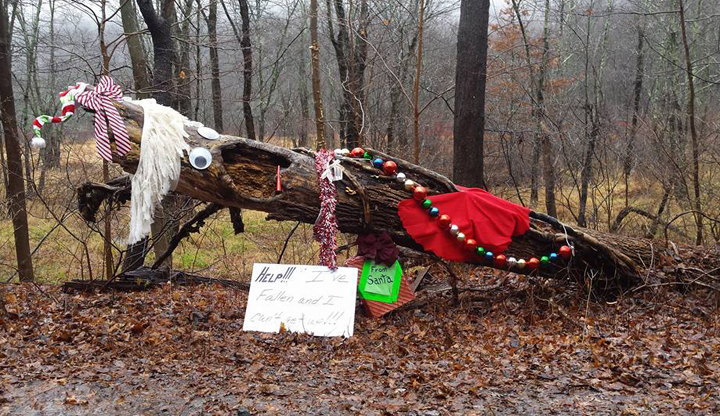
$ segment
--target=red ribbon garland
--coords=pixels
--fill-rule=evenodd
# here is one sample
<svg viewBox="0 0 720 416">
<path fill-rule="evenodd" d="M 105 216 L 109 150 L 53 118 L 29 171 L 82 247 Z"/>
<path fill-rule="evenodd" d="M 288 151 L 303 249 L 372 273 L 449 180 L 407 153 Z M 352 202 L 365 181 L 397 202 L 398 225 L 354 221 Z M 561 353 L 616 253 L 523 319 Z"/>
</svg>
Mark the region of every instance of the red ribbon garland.
<svg viewBox="0 0 720 416">
<path fill-rule="evenodd" d="M 95 111 L 94 126 L 96 142 L 98 153 L 102 158 L 108 161 L 112 161 L 112 153 L 107 128 L 108 124 L 112 130 L 117 149 L 117 154 L 120 156 L 127 154 L 131 149 L 129 137 L 122 118 L 113 104 L 113 101 L 119 101 L 122 97 L 122 90 L 110 77 L 103 75 L 97 86 L 91 91 L 87 91 L 81 94 L 77 97 L 77 101 L 86 107 Z"/>
<path fill-rule="evenodd" d="M 319 256 L 320 264 L 328 267 L 333 270 L 337 269 L 337 256 L 335 252 L 336 242 L 336 236 L 338 228 L 337 220 L 335 215 L 337 191 L 333 182 L 330 179 L 321 177 L 328 166 L 334 159 L 334 153 L 322 148 L 316 155 L 315 160 L 315 168 L 317 173 L 320 191 L 320 213 L 314 225 L 313 230 L 314 237 L 320 244 L 320 251 Z"/>
</svg>

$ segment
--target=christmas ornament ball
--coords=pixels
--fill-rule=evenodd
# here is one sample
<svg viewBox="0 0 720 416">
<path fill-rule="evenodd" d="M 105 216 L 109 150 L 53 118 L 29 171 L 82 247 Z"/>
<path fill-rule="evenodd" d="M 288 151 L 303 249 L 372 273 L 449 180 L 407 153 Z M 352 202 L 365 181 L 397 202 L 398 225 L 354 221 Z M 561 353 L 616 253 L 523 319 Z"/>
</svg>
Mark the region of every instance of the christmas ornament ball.
<svg viewBox="0 0 720 416">
<path fill-rule="evenodd" d="M 416 186 L 413 191 L 413 198 L 418 201 L 423 201 L 426 199 L 427 195 L 427 189 L 422 186 Z"/>
<path fill-rule="evenodd" d="M 477 248 L 477 244 L 476 240 L 472 239 L 466 239 L 465 244 L 465 248 L 470 251 L 475 251 Z"/>
<path fill-rule="evenodd" d="M 562 245 L 558 251 L 559 256 L 563 258 L 564 260 L 568 260 L 571 256 L 572 255 L 572 251 L 570 247 L 566 245 Z"/>
<path fill-rule="evenodd" d="M 449 227 L 451 223 L 451 218 L 448 214 L 439 215 L 438 224 L 442 229 L 449 228 Z"/>
<path fill-rule="evenodd" d="M 383 163 L 382 168 L 384 173 L 389 176 L 397 173 L 397 164 L 393 161 L 387 161 Z"/>
<path fill-rule="evenodd" d="M 534 270 L 537 269 L 540 263 L 540 261 L 536 258 L 534 257 L 527 261 L 527 266 L 530 270 Z"/>
<path fill-rule="evenodd" d="M 365 153 L 364 149 L 363 149 L 359 147 L 355 147 L 350 153 L 350 155 L 357 158 L 362 158 Z"/>
<path fill-rule="evenodd" d="M 501 268 L 505 266 L 507 262 L 506 256 L 502 254 L 500 254 L 495 257 L 494 262 L 495 267 Z"/>
</svg>

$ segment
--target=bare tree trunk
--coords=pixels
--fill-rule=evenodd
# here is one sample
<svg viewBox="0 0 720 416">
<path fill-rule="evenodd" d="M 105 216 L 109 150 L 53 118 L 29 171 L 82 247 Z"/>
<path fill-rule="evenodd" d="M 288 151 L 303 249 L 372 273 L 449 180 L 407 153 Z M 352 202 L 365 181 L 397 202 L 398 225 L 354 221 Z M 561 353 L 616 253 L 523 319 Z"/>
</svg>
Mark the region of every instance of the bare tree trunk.
<svg viewBox="0 0 720 416">
<path fill-rule="evenodd" d="M 179 112 L 187 117 L 191 117 L 191 88 L 192 84 L 190 74 L 190 17 L 194 0 L 185 0 L 185 4 L 182 13 L 182 18 L 180 27 L 175 36 L 183 41 L 177 43 L 179 51 L 175 54 L 176 58 L 174 73 L 175 81 L 175 93 L 176 107 Z"/>
<path fill-rule="evenodd" d="M 309 112 L 309 97 L 306 80 L 307 78 L 307 68 L 306 38 L 303 31 L 300 49 L 300 58 L 298 64 L 299 92 L 298 92 L 300 104 L 301 116 L 299 136 L 299 146 L 308 148 L 310 147 L 310 143 L 308 135 L 308 121 L 310 117 Z"/>
<path fill-rule="evenodd" d="M 252 79 L 253 67 L 252 52 L 250 36 L 250 18 L 247 0 L 239 0 L 242 25 L 242 33 L 241 46 L 243 57 L 243 112 L 247 137 L 252 140 L 256 139 L 253 114 L 252 113 L 252 108 L 250 103 L 252 94 Z"/>
<path fill-rule="evenodd" d="M 172 23 L 175 18 L 174 0 L 163 0 L 161 4 L 161 15 L 157 13 L 151 0 L 136 0 L 139 9 L 150 32 L 153 43 L 153 54 L 154 58 L 152 88 L 152 95 L 159 104 L 172 107 L 174 103 L 173 96 L 173 65 L 177 59 L 172 34 Z M 165 251 L 172 236 L 172 228 L 169 232 L 165 229 L 171 221 L 170 214 L 173 204 L 172 195 L 168 195 L 163 201 L 162 206 L 158 208 L 152 228 L 154 241 L 154 251 L 160 254 Z M 142 265 L 146 253 L 145 249 L 139 258 L 128 259 L 127 265 Z M 167 258 L 167 264 L 172 264 L 172 257 Z M 140 242 L 139 246 L 145 246 L 145 243 Z"/>
<path fill-rule="evenodd" d="M 399 122 L 401 118 L 400 114 L 403 101 L 404 85 L 406 81 L 410 70 L 409 65 L 418 41 L 418 32 L 416 31 L 408 46 L 407 50 L 405 49 L 404 28 L 399 28 L 401 35 L 400 43 L 401 53 L 398 79 L 393 82 L 390 91 L 390 95 L 391 105 L 387 129 L 386 130 L 387 144 L 389 153 L 394 154 L 399 154 L 407 150 L 408 142 L 406 132 L 404 127 L 400 130 Z"/>
<path fill-rule="evenodd" d="M 600 115 L 602 100 L 602 83 L 606 56 L 608 37 L 610 28 L 609 21 L 609 17 L 605 17 L 605 23 L 600 48 L 600 63 L 593 79 L 593 103 L 590 102 L 589 87 L 589 65 L 590 25 L 588 16 L 588 24 L 586 36 L 585 71 L 585 121 L 586 135 L 588 131 L 588 123 L 590 126 L 587 145 L 585 149 L 581 177 L 580 192 L 578 214 L 578 225 L 582 226 L 586 226 L 587 220 L 586 216 L 589 185 L 593 175 L 592 163 L 595 150 L 600 134 Z M 608 12 L 611 12 L 613 7 L 613 0 L 608 1 Z"/>
<path fill-rule="evenodd" d="M 700 246 L 703 242 L 703 222 L 700 189 L 699 166 L 699 139 L 696 127 L 695 118 L 695 94 L 693 68 L 690 53 L 690 49 L 686 32 L 686 26 L 684 8 L 684 0 L 679 0 L 681 30 L 684 49 L 687 72 L 689 97 L 688 95 L 688 116 L 689 120 L 692 144 L 692 161 L 693 173 L 694 205 L 696 224 L 696 244 Z"/>
<path fill-rule="evenodd" d="M 9 38 L 7 7 L 6 2 L 0 2 L 0 85 L 1 115 L 7 160 L 8 180 L 8 191 L 14 234 L 16 257 L 20 281 L 34 281 L 34 276 L 29 240 L 22 158 L 17 123 L 12 82 L 11 53 Z"/>
<path fill-rule="evenodd" d="M 364 80 L 366 64 L 367 38 L 369 11 L 366 0 L 360 0 L 359 28 L 353 29 L 350 24 L 352 8 L 347 14 L 342 0 L 333 0 L 337 23 L 337 37 L 333 25 L 331 0 L 326 0 L 329 36 L 335 52 L 342 91 L 343 100 L 339 109 L 340 121 L 340 137 L 342 146 L 352 148 L 362 144 L 363 112 L 362 106 L 364 101 Z"/>
<path fill-rule="evenodd" d="M 633 110 L 630 133 L 628 139 L 627 148 L 623 163 L 623 171 L 625 182 L 625 207 L 629 206 L 629 178 L 632 170 L 633 158 L 635 147 L 641 99 L 642 95 L 644 72 L 644 54 L 643 50 L 644 44 L 644 18 L 640 16 L 638 26 L 638 36 L 636 52 L 637 53 L 636 62 L 636 73 L 633 92 Z"/>
<path fill-rule="evenodd" d="M 489 0 L 462 0 L 460 8 L 460 21 L 458 30 L 454 128 L 453 178 L 456 183 L 465 186 L 485 188 L 483 151 L 484 141 L 486 68 L 487 58 L 488 38 Z"/>
<path fill-rule="evenodd" d="M 135 7 L 133 1 L 126 1 L 121 4 L 121 17 L 124 32 L 126 36 L 132 71 L 135 94 L 136 98 L 141 99 L 147 98 L 150 93 L 150 83 L 148 71 L 147 54 L 138 33 L 139 31 Z M 127 246 L 123 260 L 123 271 L 135 270 L 143 265 L 143 261 L 146 253 L 148 240 L 146 238 L 138 242 Z"/>
<path fill-rule="evenodd" d="M 415 165 L 420 163 L 420 137 L 419 126 L 420 110 L 419 106 L 420 84 L 420 80 L 422 68 L 423 39 L 424 21 L 424 14 L 425 4 L 424 0 L 419 0 L 418 27 L 418 42 L 416 60 L 415 77 L 413 87 L 413 119 L 414 161 Z"/>
<path fill-rule="evenodd" d="M 539 200 L 540 166 L 542 133 L 540 131 L 542 121 L 538 119 L 537 101 L 531 97 L 532 103 L 532 115 L 536 122 L 536 129 L 539 131 L 534 135 L 534 139 L 532 145 L 532 157 L 530 165 L 531 194 L 530 197 L 530 207 L 533 208 L 537 206 Z M 511 0 L 512 5 L 515 16 L 517 18 L 519 27 L 523 41 L 525 62 L 529 72 L 531 91 L 534 89 L 536 96 L 539 90 L 536 85 L 534 65 L 531 59 L 530 43 L 520 8 L 520 0 Z"/>
<path fill-rule="evenodd" d="M 545 108 L 544 93 L 549 51 L 549 28 L 550 0 L 546 0 L 545 4 L 542 55 L 538 76 L 537 89 L 536 127 L 541 138 L 535 142 L 541 142 L 543 165 L 543 177 L 545 189 L 545 201 L 547 214 L 553 217 L 557 217 L 555 195 L 555 172 L 553 158 L 552 144 L 550 140 L 550 136 L 545 126 Z"/>
<path fill-rule="evenodd" d="M 162 5 L 162 14 L 158 15 L 155 10 L 152 0 L 136 0 L 139 9 L 150 32 L 153 43 L 153 52 L 154 60 L 152 86 L 153 96 L 159 104 L 167 106 L 172 106 L 173 102 L 172 91 L 173 93 L 173 83 L 172 70 L 175 52 L 173 44 L 171 28 L 171 22 L 167 16 L 174 12 L 174 2 L 171 0 L 163 0 Z"/>
<path fill-rule="evenodd" d="M 138 99 L 147 98 L 150 84 L 146 58 L 147 54 L 145 50 L 138 34 L 139 29 L 134 4 L 132 1 L 123 1 L 121 7 L 121 14 L 123 29 L 127 39 L 128 51 L 130 56 L 135 94 Z"/>
<path fill-rule="evenodd" d="M 207 23 L 208 33 L 210 45 L 209 46 L 211 73 L 211 80 L 212 100 L 214 123 L 214 128 L 222 133 L 224 130 L 223 116 L 222 95 L 220 77 L 220 72 L 218 51 L 217 26 L 217 0 L 211 0 L 209 4 Z"/>
<path fill-rule="evenodd" d="M 316 133 L 316 149 L 320 149 L 325 148 L 325 126 L 320 77 L 320 52 L 318 40 L 318 29 L 317 25 L 318 17 L 318 5 L 317 0 L 310 0 L 310 22 L 311 44 L 312 85 L 315 115 Z"/>
</svg>

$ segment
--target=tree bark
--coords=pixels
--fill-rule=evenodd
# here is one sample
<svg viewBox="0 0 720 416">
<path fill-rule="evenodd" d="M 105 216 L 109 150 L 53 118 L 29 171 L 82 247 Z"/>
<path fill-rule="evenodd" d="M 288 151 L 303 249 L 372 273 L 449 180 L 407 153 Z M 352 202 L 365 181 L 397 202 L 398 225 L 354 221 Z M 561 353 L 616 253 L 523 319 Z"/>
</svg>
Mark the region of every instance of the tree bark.
<svg viewBox="0 0 720 416">
<path fill-rule="evenodd" d="M 359 24 L 357 28 L 352 28 L 350 23 L 352 10 L 346 11 L 342 0 L 331 0 L 326 0 L 329 36 L 335 52 L 343 99 L 339 110 L 340 120 L 340 131 L 341 147 L 353 148 L 362 145 L 363 113 L 362 106 L 364 102 L 364 83 L 367 53 L 367 35 L 369 12 L 367 0 L 360 0 Z M 335 32 L 332 15 L 333 8 L 335 12 L 335 21 L 337 21 L 337 37 Z"/>
<path fill-rule="evenodd" d="M 20 146 L 20 136 L 17 129 L 17 123 L 12 82 L 11 53 L 9 39 L 7 8 L 5 2 L 0 2 L 0 86 L 1 116 L 5 146 L 8 175 L 8 194 L 14 234 L 16 257 L 19 277 L 21 281 L 34 281 L 34 276 L 29 240 L 22 158 Z"/>
<path fill-rule="evenodd" d="M 695 120 L 695 93 L 693 69 L 689 45 L 686 32 L 686 26 L 684 8 L 684 0 L 679 0 L 680 12 L 680 18 L 682 38 L 684 48 L 688 83 L 688 114 L 692 144 L 692 167 L 693 171 L 694 205 L 696 224 L 696 245 L 701 245 L 703 242 L 703 221 L 700 191 L 699 164 L 699 140 Z"/>
<path fill-rule="evenodd" d="M 138 7 L 149 30 L 151 35 L 153 46 L 154 65 L 152 83 L 152 95 L 159 104 L 171 107 L 173 103 L 173 85 L 172 70 L 175 52 L 172 38 L 171 25 L 170 20 L 165 16 L 174 8 L 174 4 L 172 0 L 163 0 L 162 4 L 163 10 L 162 15 L 158 15 L 154 8 L 152 0 L 136 0 Z"/>
<path fill-rule="evenodd" d="M 317 25 L 318 19 L 318 5 L 317 0 L 311 0 L 310 5 L 310 22 L 311 44 L 312 89 L 314 104 L 316 131 L 316 149 L 324 148 L 326 144 L 326 140 L 324 115 L 320 77 L 320 52 L 318 38 L 318 29 Z"/>
<path fill-rule="evenodd" d="M 300 105 L 301 118 L 300 125 L 298 146 L 303 147 L 310 148 L 310 141 L 308 135 L 308 122 L 310 118 L 309 111 L 309 95 L 306 82 L 307 76 L 307 62 L 306 41 L 305 32 L 303 32 L 300 47 L 298 65 L 298 78 L 299 85 L 298 90 L 298 94 Z"/>
<path fill-rule="evenodd" d="M 207 20 L 208 35 L 210 44 L 209 47 L 210 56 L 211 76 L 212 104 L 213 108 L 214 126 L 217 131 L 224 132 L 222 98 L 222 94 L 220 80 L 220 75 L 219 60 L 217 42 L 217 0 L 211 0 L 209 6 Z"/>
<path fill-rule="evenodd" d="M 141 13 L 150 32 L 153 43 L 154 63 L 152 86 L 152 95 L 159 104 L 171 107 L 175 104 L 173 82 L 173 66 L 176 61 L 176 54 L 172 34 L 172 23 L 175 18 L 174 0 L 162 0 L 161 5 L 161 15 L 157 13 L 151 0 L 136 0 Z M 172 237 L 172 230 L 164 230 L 172 222 L 171 215 L 165 215 L 171 211 L 174 204 L 172 195 L 168 195 L 163 201 L 162 206 L 159 210 L 152 228 L 154 241 L 154 250 L 159 255 L 165 251 Z M 142 264 L 146 253 L 146 249 L 136 257 L 128 261 L 133 264 Z M 173 262 L 170 257 L 168 263 Z M 141 241 L 140 246 L 144 245 Z"/>
<path fill-rule="evenodd" d="M 227 18 L 239 43 L 240 43 L 243 56 L 243 114 L 246 131 L 246 135 L 250 140 L 255 140 L 256 136 L 251 104 L 252 92 L 252 61 L 253 63 L 250 35 L 250 20 L 247 0 L 239 0 L 241 19 L 241 31 L 238 30 L 225 5 L 224 0 L 220 0 Z"/>
<path fill-rule="evenodd" d="M 268 219 L 298 221 L 313 224 L 319 212 L 319 194 L 314 164 L 314 154 L 306 149 L 292 150 L 261 142 L 227 136 L 211 142 L 200 137 L 194 128 L 187 127 L 190 146 L 208 146 L 213 156 L 213 162 L 208 169 L 201 171 L 193 169 L 185 159 L 182 163 L 182 170 L 176 192 L 204 201 L 228 207 L 245 208 L 269 212 Z M 555 249 L 566 241 L 574 245 L 576 254 L 568 265 L 543 268 L 538 273 L 549 276 L 566 275 L 582 278 L 589 269 L 601 272 L 595 283 L 603 282 L 607 287 L 641 282 L 641 265 L 650 264 L 654 255 L 651 241 L 609 235 L 593 231 L 564 226 L 552 218 L 534 213 L 530 231 L 514 239 L 505 255 L 526 258 Z M 387 231 L 397 244 L 419 250 L 423 249 L 405 233 L 397 212 L 398 203 L 411 195 L 392 177 L 379 175 L 377 170 L 358 160 L 346 158 L 342 162 L 345 169 L 344 179 L 338 185 L 338 202 L 336 212 L 340 231 L 358 234 L 374 229 Z M 133 172 L 138 164 L 143 119 L 142 108 L 129 103 L 117 103 L 118 110 L 125 118 L 133 149 L 128 155 L 114 158 L 126 171 Z M 88 183 L 78 191 L 80 211 L 86 219 L 93 220 L 94 213 L 106 198 L 123 200 L 122 193 L 130 192 L 123 186 Z M 380 152 L 372 151 L 382 158 L 395 161 L 401 171 L 427 188 L 431 194 L 455 192 L 456 186 L 441 175 L 400 159 L 393 158 Z M 276 168 L 281 166 L 285 190 L 280 195 L 275 192 Z"/>
<path fill-rule="evenodd" d="M 636 53 L 637 53 L 636 62 L 636 73 L 633 91 L 633 110 L 631 122 L 631 128 L 628 140 L 626 153 L 623 162 L 623 171 L 625 182 L 625 206 L 629 207 L 629 178 L 632 171 L 633 156 L 635 149 L 635 139 L 636 139 L 643 85 L 644 73 L 644 17 L 639 17 L 640 21 L 638 25 L 637 33 L 638 35 Z"/>
<path fill-rule="evenodd" d="M 124 1 L 121 7 L 121 16 L 123 28 L 127 40 L 128 50 L 130 57 L 135 94 L 138 99 L 148 98 L 148 90 L 150 85 L 147 64 L 146 53 L 138 33 L 139 31 L 135 8 L 133 1 Z"/>
<path fill-rule="evenodd" d="M 255 141 L 256 138 L 252 108 L 250 104 L 252 93 L 252 80 L 253 64 L 251 43 L 250 36 L 250 20 L 247 0 L 239 0 L 242 25 L 242 31 L 241 48 L 243 56 L 243 112 L 247 137 Z"/>
<path fill-rule="evenodd" d="M 420 136 L 419 127 L 420 109 L 419 105 L 420 85 L 420 80 L 422 68 L 423 40 L 424 20 L 425 0 L 419 0 L 418 25 L 418 41 L 416 57 L 416 68 L 413 86 L 413 110 L 414 158 L 413 160 L 415 164 L 420 164 Z"/>
<path fill-rule="evenodd" d="M 176 109 L 185 116 L 190 117 L 192 108 L 191 99 L 192 83 L 190 75 L 190 21 L 194 0 L 186 0 L 182 11 L 181 20 L 181 24 L 177 25 L 174 36 L 182 41 L 177 43 L 178 50 L 175 55 L 176 59 L 174 63 L 174 71 L 175 97 Z"/>
<path fill-rule="evenodd" d="M 489 0 L 462 0 L 460 20 L 458 31 L 457 56 L 455 96 L 453 176 L 455 182 L 461 185 L 485 188 L 483 151 L 485 115 L 485 93 L 488 38 Z"/>
</svg>

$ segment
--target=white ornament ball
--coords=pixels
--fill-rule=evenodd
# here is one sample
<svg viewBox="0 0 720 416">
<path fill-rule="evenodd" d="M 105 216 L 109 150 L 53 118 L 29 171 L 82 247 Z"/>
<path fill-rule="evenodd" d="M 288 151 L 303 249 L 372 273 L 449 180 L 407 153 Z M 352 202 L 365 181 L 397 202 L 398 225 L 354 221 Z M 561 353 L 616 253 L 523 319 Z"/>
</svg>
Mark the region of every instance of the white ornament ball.
<svg viewBox="0 0 720 416">
<path fill-rule="evenodd" d="M 400 172 L 396 174 L 396 180 L 399 182 L 403 183 L 407 179 L 405 174 L 401 172 Z"/>
<path fill-rule="evenodd" d="M 341 149 L 341 154 L 342 156 L 346 156 L 350 154 L 350 150 L 346 148 L 342 148 L 344 149 Z"/>
<path fill-rule="evenodd" d="M 457 225 L 453 224 L 450 225 L 449 231 L 452 235 L 457 236 L 459 233 L 459 228 Z"/>
<path fill-rule="evenodd" d="M 457 232 L 459 233 L 456 235 L 457 240 L 461 242 L 463 242 L 465 239 L 465 234 L 461 232 Z"/>
<path fill-rule="evenodd" d="M 339 157 L 343 156 L 342 151 L 342 149 L 335 149 L 334 152 L 334 154 L 336 158 Z"/>
<path fill-rule="evenodd" d="M 415 183 L 411 180 L 407 180 L 404 182 L 404 186 L 406 190 L 410 191 L 414 189 L 415 185 Z"/>
<path fill-rule="evenodd" d="M 507 259 L 507 263 L 508 267 L 512 268 L 513 267 L 517 266 L 518 262 L 517 258 L 511 257 Z"/>
<path fill-rule="evenodd" d="M 517 259 L 517 266 L 519 269 L 523 269 L 525 267 L 526 263 L 527 262 L 523 259 L 519 259 L 518 261 Z"/>
<path fill-rule="evenodd" d="M 32 148 L 37 149 L 42 149 L 46 147 L 46 140 L 40 137 L 33 137 L 30 144 Z"/>
</svg>

